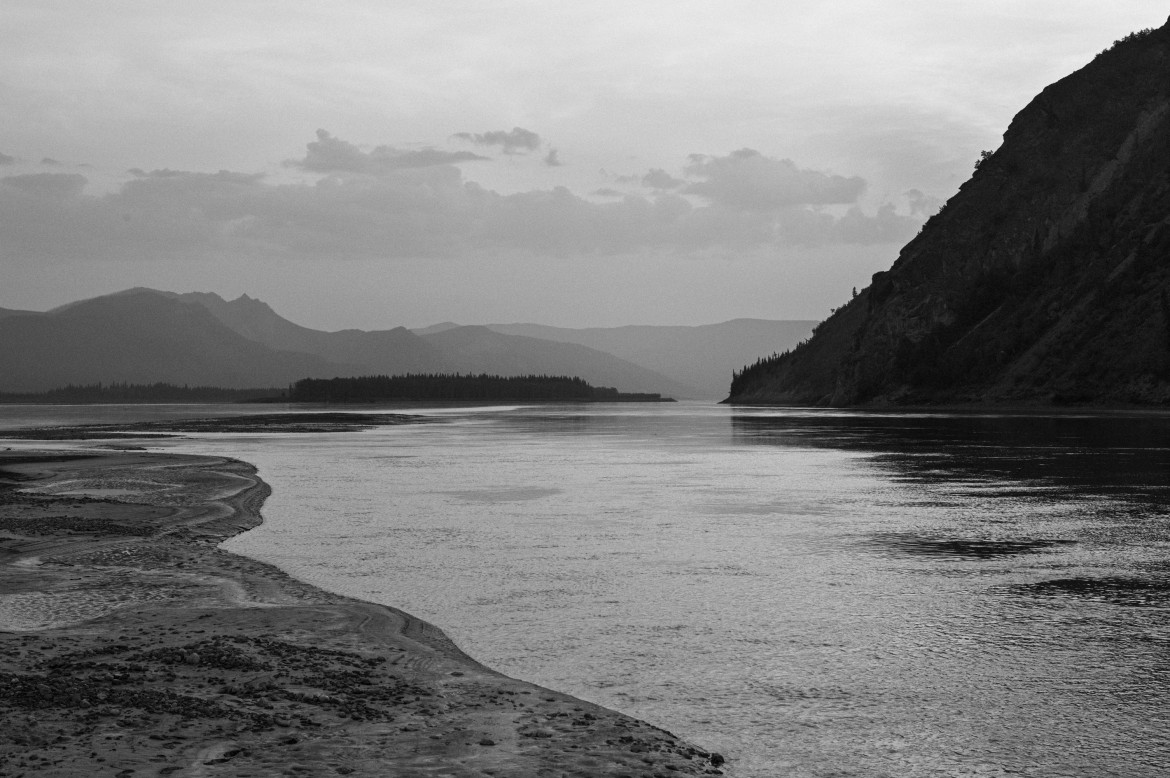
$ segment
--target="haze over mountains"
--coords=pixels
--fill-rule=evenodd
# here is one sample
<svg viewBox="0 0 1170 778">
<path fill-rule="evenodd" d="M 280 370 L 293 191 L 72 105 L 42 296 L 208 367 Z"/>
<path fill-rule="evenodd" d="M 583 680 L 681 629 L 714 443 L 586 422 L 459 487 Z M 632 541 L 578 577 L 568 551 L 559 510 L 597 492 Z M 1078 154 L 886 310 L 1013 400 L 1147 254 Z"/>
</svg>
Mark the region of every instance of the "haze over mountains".
<svg viewBox="0 0 1170 778">
<path fill-rule="evenodd" d="M 46 312 L 0 310 L 0 392 L 37 392 L 66 385 L 102 382 L 167 383 L 232 387 L 284 386 L 300 378 L 413 373 L 465 373 L 573 375 L 597 386 L 611 386 L 625 392 L 649 392 L 683 398 L 717 398 L 724 393 L 734 365 L 725 353 L 719 368 L 704 367 L 708 375 L 724 375 L 718 384 L 689 383 L 685 377 L 704 375 L 693 365 L 711 358 L 710 338 L 694 337 L 694 347 L 688 349 L 681 331 L 706 332 L 707 328 L 628 328 L 645 331 L 642 338 L 614 338 L 614 346 L 678 373 L 671 376 L 571 339 L 575 330 L 556 330 L 557 340 L 504 332 L 483 326 L 442 326 L 419 334 L 401 327 L 377 331 L 348 330 L 325 332 L 306 328 L 284 319 L 263 302 L 245 295 L 230 302 L 212 293 L 178 294 L 138 288 L 74 303 Z M 771 322 L 776 332 L 806 335 L 809 323 Z M 677 354 L 673 362 L 654 356 L 664 342 Z M 605 331 L 589 332 L 579 340 L 604 342 Z M 680 330 L 663 334 L 655 347 L 654 330 Z M 711 325 L 712 332 L 723 332 L 729 325 Z M 748 326 L 767 329 L 766 322 Z M 516 325 L 529 331 L 536 325 Z"/>
<path fill-rule="evenodd" d="M 501 335 L 481 327 L 458 327 L 422 336 L 402 327 L 378 331 L 346 330 L 330 333 L 305 328 L 283 319 L 264 302 L 245 296 L 229 302 L 213 294 L 195 293 L 174 297 L 202 305 L 222 323 L 239 334 L 271 348 L 302 352 L 324 358 L 362 366 L 359 371 L 332 375 L 430 373 L 448 372 L 496 374 L 506 376 L 536 374 L 580 376 L 595 386 L 611 386 L 627 392 L 654 392 L 672 396 L 693 397 L 696 389 L 616 357 L 585 347 Z"/>
<path fill-rule="evenodd" d="M 761 361 L 734 381 L 732 402 L 847 405 L 905 403 L 1170 403 L 1170 25 L 1130 35 L 1077 72 L 1047 87 L 1014 118 L 999 149 L 984 153 L 973 176 L 904 249 L 890 271 L 874 274 L 873 283 L 817 328 L 815 336 L 789 354 Z"/>
<path fill-rule="evenodd" d="M 779 321 L 755 319 L 736 319 L 725 323 L 696 326 L 628 326 L 608 328 L 567 329 L 536 324 L 490 324 L 489 329 L 509 335 L 520 335 L 567 343 L 575 343 L 609 353 L 669 376 L 699 389 L 704 397 L 719 398 L 726 396 L 732 372 L 756 361 L 759 357 L 790 348 L 810 336 L 816 321 L 806 320 Z"/>
</svg>

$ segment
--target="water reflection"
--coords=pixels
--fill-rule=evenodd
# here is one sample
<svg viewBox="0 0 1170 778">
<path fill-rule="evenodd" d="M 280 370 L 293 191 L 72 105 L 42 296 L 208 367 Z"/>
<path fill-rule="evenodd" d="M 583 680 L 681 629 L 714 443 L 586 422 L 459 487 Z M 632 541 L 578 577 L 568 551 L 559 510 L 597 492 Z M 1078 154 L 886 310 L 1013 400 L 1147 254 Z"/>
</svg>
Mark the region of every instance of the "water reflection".
<svg viewBox="0 0 1170 778">
<path fill-rule="evenodd" d="M 893 478 L 914 483 L 972 487 L 949 492 L 955 498 L 1047 500 L 1065 496 L 1118 498 L 1163 513 L 1170 488 L 1170 414 L 1152 413 L 1085 415 L 917 414 L 772 412 L 764 414 L 736 412 L 731 417 L 734 441 L 737 445 L 827 447 L 872 453 L 875 465 L 888 470 Z"/>
<path fill-rule="evenodd" d="M 864 453 L 868 467 L 887 476 L 891 489 L 875 492 L 853 535 L 856 552 L 878 559 L 889 574 L 878 597 L 894 599 L 902 610 L 901 647 L 919 658 L 896 665 L 884 659 L 875 663 L 884 672 L 912 672 L 921 678 L 917 691 L 952 715 L 966 718 L 983 757 L 1003 769 L 1038 775 L 1164 775 L 1170 768 L 1170 559 L 1170 416 L 1163 414 L 902 414 L 783 411 L 736 411 L 730 419 L 736 445 L 781 450 L 833 450 Z M 945 730 L 927 705 L 919 721 L 935 733 Z M 955 703 L 935 702 L 927 684 Z"/>
<path fill-rule="evenodd" d="M 1036 414 L 898 412 L 775 410 L 764 411 L 732 409 L 731 420 L 738 441 L 766 443 L 785 437 L 810 445 L 841 445 L 843 441 L 853 448 L 906 450 L 907 444 L 932 450 L 948 444 L 1010 445 L 1019 448 L 1051 449 L 1078 446 L 1096 449 L 1133 447 L 1147 449 L 1165 448 L 1170 442 L 1170 413 Z"/>
<path fill-rule="evenodd" d="M 1105 576 L 1096 578 L 1061 578 L 1005 588 L 1007 593 L 1037 597 L 1068 598 L 1099 602 L 1132 607 L 1153 607 L 1164 608 L 1170 605 L 1170 579 L 1164 576 L 1144 578 L 1137 577 Z"/>
<path fill-rule="evenodd" d="M 973 560 L 992 559 L 1038 553 L 1075 543 L 1071 540 L 1024 539 L 1018 540 L 990 540 L 935 538 L 922 537 L 903 533 L 876 533 L 873 538 L 875 545 L 898 553 L 944 559 Z"/>
</svg>

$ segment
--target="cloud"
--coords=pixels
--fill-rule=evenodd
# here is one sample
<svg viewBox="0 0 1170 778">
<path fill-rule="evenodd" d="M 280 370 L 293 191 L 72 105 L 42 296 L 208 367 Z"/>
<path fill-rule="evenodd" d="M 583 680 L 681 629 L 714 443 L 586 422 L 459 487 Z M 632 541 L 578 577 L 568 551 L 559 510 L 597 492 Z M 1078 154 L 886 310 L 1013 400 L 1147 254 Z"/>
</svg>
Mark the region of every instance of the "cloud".
<svg viewBox="0 0 1170 778">
<path fill-rule="evenodd" d="M 686 170 L 687 175 L 701 180 L 687 186 L 684 193 L 705 197 L 713 203 L 741 210 L 765 211 L 803 205 L 850 204 L 856 202 L 867 184 L 861 177 L 846 177 L 799 169 L 792 160 L 769 158 L 754 150 L 745 148 L 722 157 L 692 155 Z"/>
<path fill-rule="evenodd" d="M 563 166 L 563 162 L 560 161 L 559 157 L 558 150 L 554 148 L 550 148 L 544 159 L 545 165 L 551 167 L 558 167 Z"/>
<path fill-rule="evenodd" d="M 928 195 L 917 189 L 910 189 L 903 194 L 909 202 L 911 215 L 920 215 L 928 217 L 935 213 L 940 209 L 942 202 L 940 198 L 934 196 Z"/>
<path fill-rule="evenodd" d="M 850 208 L 843 217 L 836 221 L 834 228 L 838 242 L 853 244 L 872 244 L 901 242 L 914 234 L 922 224 L 922 219 L 913 214 L 909 216 L 898 214 L 894 205 L 888 203 L 881 206 L 873 217 L 867 216 L 856 206 Z"/>
<path fill-rule="evenodd" d="M 321 128 L 316 134 L 318 139 L 307 144 L 307 154 L 302 160 L 287 160 L 286 165 L 313 172 L 326 173 L 359 173 L 379 175 L 395 170 L 455 164 L 461 162 L 489 160 L 489 158 L 465 151 L 450 152 L 428 147 L 416 150 L 400 150 L 386 145 L 378 146 L 368 153 L 363 151 L 354 144 L 333 136 Z"/>
<path fill-rule="evenodd" d="M 169 169 L 158 169 L 148 172 L 138 168 L 132 168 L 128 172 L 140 179 L 181 179 L 187 181 L 208 181 L 244 184 L 253 184 L 257 183 L 266 177 L 264 173 L 242 173 L 224 170 L 211 174 Z"/>
<path fill-rule="evenodd" d="M 453 137 L 482 146 L 500 146 L 505 154 L 525 153 L 538 150 L 541 145 L 541 137 L 536 133 L 520 127 L 515 127 L 510 131 L 499 130 L 482 133 L 470 133 L 466 132 L 456 133 Z"/>
<path fill-rule="evenodd" d="M 79 196 L 88 182 L 84 176 L 77 174 L 42 173 L 11 176 L 0 178 L 0 185 L 18 190 L 25 194 L 56 200 L 61 200 Z"/>
<path fill-rule="evenodd" d="M 0 178 L 0 261 L 157 261 L 206 257 L 283 258 L 325 262 L 353 259 L 382 262 L 412 259 L 506 256 L 581 257 L 655 252 L 678 253 L 773 250 L 796 246 L 894 243 L 912 238 L 923 220 L 886 205 L 870 216 L 855 204 L 847 210 L 822 205 L 860 192 L 861 181 L 799 170 L 793 163 L 739 156 L 694 158 L 686 168 L 701 179 L 684 188 L 716 182 L 724 188 L 699 198 L 681 190 L 658 189 L 648 197 L 599 188 L 588 199 L 562 187 L 500 194 L 465 178 L 459 167 L 447 164 L 397 167 L 326 134 L 310 145 L 304 168 L 327 173 L 314 182 L 279 183 L 260 173 L 133 169 L 119 189 L 98 195 L 85 195 L 86 178 L 76 174 L 37 174 Z M 762 168 L 774 186 L 761 193 L 753 166 Z M 377 175 L 337 175 L 374 169 Z"/>
<path fill-rule="evenodd" d="M 0 165 L 13 165 L 15 162 L 15 158 L 6 154 L 0 153 Z"/>
<path fill-rule="evenodd" d="M 676 178 L 670 175 L 663 170 L 655 168 L 651 170 L 641 178 L 640 182 L 645 186 L 657 189 L 676 189 L 686 183 L 685 180 Z"/>
</svg>

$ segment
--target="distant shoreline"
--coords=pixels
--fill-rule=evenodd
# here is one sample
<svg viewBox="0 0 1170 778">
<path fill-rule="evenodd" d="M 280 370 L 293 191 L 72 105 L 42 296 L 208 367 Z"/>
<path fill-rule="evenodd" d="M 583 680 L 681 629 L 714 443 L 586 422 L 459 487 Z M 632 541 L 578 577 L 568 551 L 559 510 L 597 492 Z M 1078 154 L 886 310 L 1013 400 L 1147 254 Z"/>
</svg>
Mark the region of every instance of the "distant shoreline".
<svg viewBox="0 0 1170 778">
<path fill-rule="evenodd" d="M 665 399 L 658 393 L 622 393 L 615 388 L 594 386 L 578 376 L 564 375 L 520 375 L 434 373 L 430 374 L 371 375 L 326 379 L 302 379 L 290 386 L 287 395 L 289 401 L 298 403 L 359 404 L 412 401 L 526 402 L 661 402 Z"/>
<path fill-rule="evenodd" d="M 1125 413 L 1170 414 L 1170 407 L 1163 405 L 1140 405 L 1118 404 L 1088 405 L 1056 404 L 1025 404 L 1013 403 L 1000 405 L 975 403 L 898 405 L 894 404 L 873 404 L 838 406 L 809 405 L 802 403 L 791 403 L 735 400 L 725 399 L 717 404 L 733 407 L 801 409 L 827 411 L 897 412 L 916 413 L 990 413 L 1022 415 L 1040 413 L 1057 415 Z"/>
<path fill-rule="evenodd" d="M 650 392 L 621 392 L 611 387 L 596 387 L 575 376 L 518 376 L 443 374 L 405 374 L 323 379 L 302 379 L 284 390 L 272 387 L 238 389 L 213 386 L 179 386 L 167 383 L 137 384 L 118 383 L 60 387 L 38 392 L 0 392 L 0 404 L 13 405 L 160 404 L 278 404 L 301 405 L 377 405 L 408 402 L 525 403 L 592 402 L 675 402 L 673 398 Z"/>
<path fill-rule="evenodd" d="M 498 399 L 474 401 L 464 400 L 410 399 L 390 399 L 374 402 L 293 402 L 281 397 L 240 400 L 188 400 L 178 401 L 156 400 L 111 400 L 67 401 L 43 399 L 11 399 L 0 397 L 0 405 L 226 405 L 285 405 L 308 408 L 329 407 L 354 407 L 387 408 L 405 404 L 445 406 L 462 405 L 472 406 L 495 405 L 502 403 L 527 405 L 546 404 L 644 403 L 672 403 L 678 401 L 674 398 L 651 395 L 630 394 L 622 395 L 615 399 L 603 398 L 563 400 L 553 399 Z"/>
</svg>

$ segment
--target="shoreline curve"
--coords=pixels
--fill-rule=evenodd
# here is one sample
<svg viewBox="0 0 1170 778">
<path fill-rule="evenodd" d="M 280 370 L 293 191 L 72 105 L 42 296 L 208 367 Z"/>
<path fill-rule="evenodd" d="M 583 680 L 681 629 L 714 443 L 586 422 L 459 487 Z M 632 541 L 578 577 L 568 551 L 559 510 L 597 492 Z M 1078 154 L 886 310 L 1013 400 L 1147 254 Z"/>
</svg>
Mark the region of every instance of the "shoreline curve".
<svg viewBox="0 0 1170 778">
<path fill-rule="evenodd" d="M 250 464 L 221 456 L 89 450 L 0 451 L 0 718 L 11 724 L 0 732 L 0 776 L 149 775 L 317 775 L 586 776 L 721 775 L 722 759 L 638 719 L 495 672 L 464 653 L 440 628 L 398 609 L 326 592 L 271 565 L 219 548 L 220 542 L 263 523 L 261 509 L 271 490 Z"/>
</svg>

